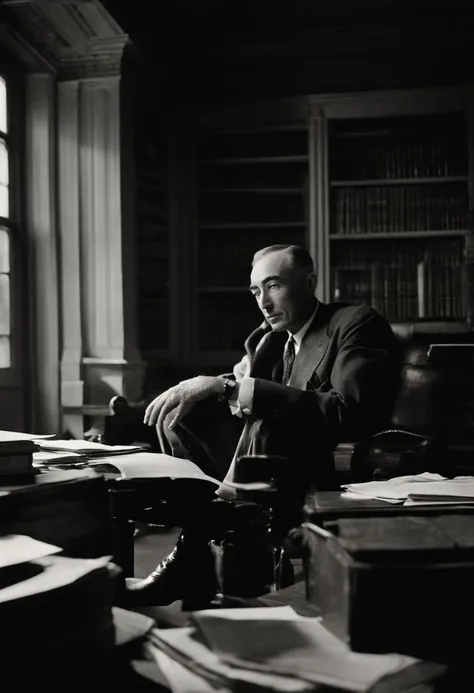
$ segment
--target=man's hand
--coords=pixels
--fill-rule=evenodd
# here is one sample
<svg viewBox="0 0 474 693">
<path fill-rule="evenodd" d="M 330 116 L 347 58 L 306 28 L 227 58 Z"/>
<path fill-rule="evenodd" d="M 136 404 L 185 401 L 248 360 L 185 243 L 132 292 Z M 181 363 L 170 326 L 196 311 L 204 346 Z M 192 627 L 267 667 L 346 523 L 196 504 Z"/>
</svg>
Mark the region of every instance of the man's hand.
<svg viewBox="0 0 474 693">
<path fill-rule="evenodd" d="M 211 396 L 221 394 L 224 390 L 224 382 L 222 378 L 209 376 L 198 376 L 179 383 L 166 391 L 154 399 L 149 405 L 146 410 L 144 418 L 144 423 L 150 426 L 157 424 L 161 432 L 166 417 L 170 412 L 174 411 L 175 415 L 169 425 L 171 430 L 176 424 L 191 408 L 194 403 L 206 399 Z"/>
</svg>

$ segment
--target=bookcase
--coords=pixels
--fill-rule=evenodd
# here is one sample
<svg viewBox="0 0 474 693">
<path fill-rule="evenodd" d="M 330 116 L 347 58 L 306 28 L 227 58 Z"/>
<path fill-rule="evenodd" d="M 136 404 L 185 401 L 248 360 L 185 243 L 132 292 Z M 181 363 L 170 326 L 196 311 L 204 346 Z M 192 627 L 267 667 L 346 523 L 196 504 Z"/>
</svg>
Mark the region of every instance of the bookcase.
<svg viewBox="0 0 474 693">
<path fill-rule="evenodd" d="M 257 124 L 244 130 L 231 128 L 217 133 L 203 131 L 199 136 L 197 152 L 197 217 L 198 255 L 197 260 L 198 320 L 197 347 L 200 363 L 207 365 L 228 365 L 229 358 L 235 360 L 241 357 L 244 340 L 261 321 L 261 316 L 248 289 L 251 258 L 255 250 L 266 245 L 282 242 L 305 243 L 307 235 L 307 197 L 308 173 L 307 129 L 304 124 L 283 124 L 267 127 Z"/>
<path fill-rule="evenodd" d="M 164 131 L 153 127 L 142 127 L 136 132 L 137 154 L 137 201 L 139 304 L 139 345 L 145 360 L 150 361 L 168 357 L 170 345 L 169 333 L 171 328 L 169 306 L 170 265 L 169 258 L 168 149 Z"/>
<path fill-rule="evenodd" d="M 245 337 L 262 321 L 248 287 L 251 258 L 256 249 L 277 242 L 306 244 L 318 269 L 318 296 L 321 300 L 371 304 L 394 325 L 422 332 L 471 331 L 474 300 L 472 265 L 474 261 L 472 225 L 473 175 L 473 89 L 458 87 L 312 96 L 243 105 L 228 105 L 181 115 L 175 137 L 180 144 L 171 163 L 174 178 L 169 203 L 176 211 L 170 233 L 170 251 L 174 263 L 170 278 L 171 309 L 169 330 L 171 336 L 170 361 L 191 363 L 200 372 L 223 371 L 242 356 Z"/>
<path fill-rule="evenodd" d="M 349 120 L 334 119 L 328 127 L 329 153 L 330 218 L 329 236 L 331 300 L 371 304 L 392 322 L 415 321 L 462 321 L 467 311 L 467 295 L 463 280 L 463 265 L 469 214 L 467 115 L 460 110 L 449 113 Z"/>
</svg>

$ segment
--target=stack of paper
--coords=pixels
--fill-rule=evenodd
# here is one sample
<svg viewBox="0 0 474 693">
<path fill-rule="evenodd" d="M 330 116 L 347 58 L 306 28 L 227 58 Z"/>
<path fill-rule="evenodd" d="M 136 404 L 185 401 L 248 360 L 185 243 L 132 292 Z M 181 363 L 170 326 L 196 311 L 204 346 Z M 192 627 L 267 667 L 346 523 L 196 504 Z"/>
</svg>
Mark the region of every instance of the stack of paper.
<svg viewBox="0 0 474 693">
<path fill-rule="evenodd" d="M 290 606 L 285 607 L 237 609 L 197 612 L 193 617 L 194 625 L 187 627 L 151 631 L 146 648 L 168 679 L 172 691 L 194 691 L 202 693 L 213 690 L 234 690 L 244 685 L 258 689 L 297 693 L 319 690 L 358 691 L 406 691 L 437 677 L 445 671 L 443 666 L 423 663 L 410 657 L 396 654 L 378 655 L 352 653 L 345 644 L 326 630 L 319 619 L 299 616 Z M 395 686 L 387 688 L 387 681 Z"/>
<path fill-rule="evenodd" d="M 344 492 L 343 496 L 352 499 L 376 499 L 394 503 L 409 505 L 420 504 L 474 504 L 474 476 L 461 476 L 450 479 L 437 474 L 429 473 L 423 473 L 416 475 L 404 476 L 393 478 L 387 481 L 377 481 L 361 483 L 347 484 L 343 486 Z"/>
<path fill-rule="evenodd" d="M 115 642 L 115 634 L 112 607 L 113 580 L 108 556 L 98 559 L 76 559 L 53 555 L 62 550 L 58 547 L 34 540 L 28 536 L 10 535 L 0 538 L 0 639 L 2 643 L 2 668 L 18 660 L 19 654 L 23 653 L 26 662 L 37 661 L 65 660 L 78 652 L 87 652 L 89 656 L 112 650 Z"/>
<path fill-rule="evenodd" d="M 76 452 L 64 452 L 54 451 L 40 450 L 33 453 L 33 467 L 38 468 L 45 468 L 61 466 L 73 467 L 74 466 L 87 466 L 89 459 L 86 455 L 82 455 Z"/>
<path fill-rule="evenodd" d="M 33 441 L 33 435 L 10 431 L 0 431 L 0 480 L 6 480 L 12 477 L 21 477 L 25 478 L 34 474 L 33 463 L 33 453 L 39 449 Z"/>
<path fill-rule="evenodd" d="M 68 440 L 51 440 L 39 439 L 34 442 L 43 450 L 51 452 L 74 453 L 90 456 L 99 457 L 103 457 L 111 455 L 123 454 L 136 452 L 142 450 L 141 446 L 133 445 L 114 445 L 114 446 L 83 440 L 78 440 L 74 439 Z"/>
</svg>

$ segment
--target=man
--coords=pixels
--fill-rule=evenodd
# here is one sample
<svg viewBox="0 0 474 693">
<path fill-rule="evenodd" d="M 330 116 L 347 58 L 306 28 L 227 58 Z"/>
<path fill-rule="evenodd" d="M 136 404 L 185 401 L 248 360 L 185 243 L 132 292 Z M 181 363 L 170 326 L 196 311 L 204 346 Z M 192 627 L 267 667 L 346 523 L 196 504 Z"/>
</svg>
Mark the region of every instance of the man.
<svg viewBox="0 0 474 693">
<path fill-rule="evenodd" d="M 198 376 L 178 383 L 153 400 L 147 408 L 144 421 L 149 426 L 156 426 L 163 450 L 183 456 L 182 433 L 189 432 L 185 422 L 197 403 L 218 400 L 242 422 L 243 428 L 224 481 L 234 480 L 241 456 L 260 454 L 278 455 L 296 460 L 295 474 L 317 481 L 323 471 L 327 473 L 326 460 L 337 443 L 344 440 L 361 440 L 384 427 L 389 418 L 396 384 L 395 352 L 396 341 L 388 323 L 370 307 L 339 304 L 324 304 L 315 297 L 317 279 L 311 257 L 305 249 L 291 245 L 273 245 L 255 253 L 252 263 L 250 289 L 264 317 L 264 322 L 250 335 L 245 344 L 246 354 L 229 377 Z M 174 585 L 184 589 L 193 569 L 200 563 L 198 552 L 185 548 L 184 533 L 173 553 L 145 580 L 129 583 L 129 588 L 142 602 L 159 603 L 178 598 L 176 588 L 170 589 L 172 575 Z M 218 497 L 233 499 L 236 493 L 223 484 L 217 492 Z M 196 548 L 199 539 L 191 538 L 191 544 Z"/>
</svg>

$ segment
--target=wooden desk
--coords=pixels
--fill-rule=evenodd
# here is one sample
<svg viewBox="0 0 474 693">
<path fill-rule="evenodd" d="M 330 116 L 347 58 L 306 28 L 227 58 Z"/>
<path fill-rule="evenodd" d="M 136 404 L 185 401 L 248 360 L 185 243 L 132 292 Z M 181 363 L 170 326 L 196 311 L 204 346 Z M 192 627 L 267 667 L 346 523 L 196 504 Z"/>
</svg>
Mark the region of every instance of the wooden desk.
<svg viewBox="0 0 474 693">
<path fill-rule="evenodd" d="M 441 505 L 436 506 L 424 505 L 417 505 L 405 506 L 401 504 L 392 504 L 384 501 L 373 499 L 364 499 L 358 500 L 347 498 L 340 491 L 320 491 L 308 496 L 304 508 L 305 520 L 322 526 L 327 522 L 344 518 L 401 516 L 405 515 L 418 516 L 433 516 L 464 513 L 474 513 L 474 505 L 464 504 L 459 504 L 451 506 Z"/>
<path fill-rule="evenodd" d="M 30 483 L 9 485 L 3 484 L 0 489 L 6 495 L 0 495 L 0 526 L 3 533 L 27 534 L 40 541 L 57 545 L 63 548 L 66 555 L 81 558 L 92 558 L 112 553 L 113 542 L 112 527 L 107 486 L 103 479 L 91 470 L 73 471 L 53 471 L 37 474 Z"/>
</svg>

